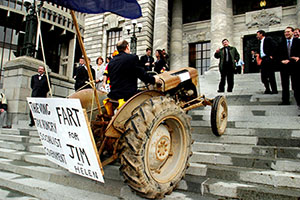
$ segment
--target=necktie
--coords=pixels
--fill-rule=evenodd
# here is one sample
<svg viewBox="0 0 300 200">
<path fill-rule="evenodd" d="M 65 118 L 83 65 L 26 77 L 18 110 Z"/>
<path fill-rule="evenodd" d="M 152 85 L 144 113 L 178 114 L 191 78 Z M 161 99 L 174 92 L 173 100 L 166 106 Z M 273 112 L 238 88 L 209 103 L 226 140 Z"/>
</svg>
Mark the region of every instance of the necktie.
<svg viewBox="0 0 300 200">
<path fill-rule="evenodd" d="M 290 58 L 291 46 L 290 40 L 288 40 L 287 43 L 288 57 L 289 58 Z"/>
<path fill-rule="evenodd" d="M 225 48 L 225 53 L 226 57 L 225 58 L 227 63 L 229 61 L 228 48 Z"/>
</svg>

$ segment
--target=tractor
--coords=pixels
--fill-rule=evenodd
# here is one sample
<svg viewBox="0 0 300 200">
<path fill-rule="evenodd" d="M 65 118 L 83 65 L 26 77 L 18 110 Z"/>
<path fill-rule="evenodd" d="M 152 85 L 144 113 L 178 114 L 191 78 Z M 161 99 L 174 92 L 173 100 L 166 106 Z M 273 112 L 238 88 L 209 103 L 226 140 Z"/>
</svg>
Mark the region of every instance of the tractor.
<svg viewBox="0 0 300 200">
<path fill-rule="evenodd" d="M 124 103 L 114 100 L 108 99 L 105 93 L 97 90 L 97 94 L 100 102 L 106 103 L 101 106 L 101 111 L 97 112 L 96 103 L 93 99 L 95 94 L 93 89 L 88 89 L 82 90 L 73 94 L 68 98 L 76 98 L 80 99 L 82 106 L 90 117 L 90 123 L 99 156 L 103 166 L 110 164 L 118 159 L 120 163 L 120 169 L 127 184 L 133 190 L 140 196 L 152 199 L 156 199 L 162 198 L 173 191 L 184 176 L 189 165 L 188 161 L 192 153 L 191 148 L 192 144 L 191 133 L 190 116 L 186 114 L 190 110 L 207 105 L 212 106 L 211 113 L 211 122 L 212 132 L 217 136 L 224 134 L 227 124 L 228 113 L 226 100 L 224 96 L 218 96 L 213 99 L 209 99 L 202 95 L 198 95 L 198 71 L 195 68 L 187 67 L 181 69 L 165 72 L 158 75 L 163 84 L 149 85 L 145 85 L 143 89 Z"/>
</svg>

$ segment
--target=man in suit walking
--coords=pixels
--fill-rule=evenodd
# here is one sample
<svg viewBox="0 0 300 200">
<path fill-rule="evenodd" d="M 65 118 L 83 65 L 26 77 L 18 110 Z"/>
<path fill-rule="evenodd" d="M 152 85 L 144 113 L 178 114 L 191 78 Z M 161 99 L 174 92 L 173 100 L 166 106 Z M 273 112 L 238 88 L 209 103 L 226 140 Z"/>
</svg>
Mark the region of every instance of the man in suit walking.
<svg viewBox="0 0 300 200">
<path fill-rule="evenodd" d="M 140 61 L 140 65 L 146 68 L 144 69 L 147 71 L 152 71 L 154 60 L 154 59 L 151 55 L 152 51 L 151 48 L 147 48 L 146 50 L 146 54 L 143 56 L 141 56 Z"/>
<path fill-rule="evenodd" d="M 33 75 L 31 79 L 31 86 L 32 92 L 31 97 L 47 97 L 47 93 L 49 92 L 49 88 L 47 78 L 45 74 L 45 70 L 44 66 L 39 66 L 38 69 L 38 74 Z M 30 113 L 30 117 L 31 121 L 29 125 L 31 127 L 35 125 L 35 123 L 31 111 Z M 50 84 L 50 79 L 49 82 Z"/>
<path fill-rule="evenodd" d="M 85 82 L 89 82 L 89 78 L 87 66 L 85 65 L 85 61 L 84 64 L 79 66 L 76 73 L 75 82 L 75 91 L 89 88 L 92 88 L 91 85 L 90 85 Z M 95 80 L 95 71 L 90 64 L 91 73 L 92 71 L 93 80 Z M 89 61 L 91 60 L 88 57 Z"/>
<path fill-rule="evenodd" d="M 282 102 L 278 105 L 290 105 L 290 92 L 289 85 L 290 79 L 291 77 L 292 88 L 294 92 L 294 96 L 296 100 L 298 106 L 300 106 L 300 98 L 299 87 L 300 89 L 298 78 L 299 80 L 299 71 L 298 67 L 299 69 L 300 47 L 300 41 L 298 38 L 294 38 L 293 35 L 294 29 L 291 27 L 287 27 L 284 32 L 285 40 L 282 41 L 278 49 L 279 53 L 278 54 L 279 59 L 281 63 L 280 73 L 281 77 L 282 91 Z"/>
<path fill-rule="evenodd" d="M 158 76 L 154 76 L 154 77 L 149 74 L 147 74 L 144 68 L 138 65 L 139 61 L 137 56 L 130 54 L 129 43 L 125 40 L 124 40 L 117 43 L 117 49 L 119 53 L 109 62 L 107 70 L 107 76 L 110 77 L 110 81 L 111 89 L 110 93 L 108 93 L 108 97 L 114 100 L 124 99 L 126 101 L 138 92 L 137 88 L 138 78 L 144 82 L 153 84 L 155 83 L 161 83 L 161 82 Z"/>
<path fill-rule="evenodd" d="M 256 36 L 259 41 L 260 39 L 260 56 L 262 60 L 261 65 L 261 80 L 265 87 L 265 94 L 276 94 L 278 93 L 277 88 L 275 76 L 274 65 L 274 54 L 275 46 L 276 46 L 273 40 L 269 37 L 265 37 L 265 31 L 261 30 L 258 30 Z M 271 85 L 271 90 L 270 88 Z"/>
<path fill-rule="evenodd" d="M 235 47 L 229 46 L 229 42 L 227 39 L 223 39 L 222 42 L 223 48 L 219 49 L 217 49 L 214 55 L 215 58 L 220 59 L 219 66 L 219 70 L 221 74 L 221 79 L 219 84 L 219 88 L 217 92 L 224 92 L 225 82 L 227 77 L 227 84 L 228 84 L 227 88 L 227 92 L 232 92 L 234 85 L 234 79 L 235 63 L 240 59 L 240 55 Z"/>
</svg>

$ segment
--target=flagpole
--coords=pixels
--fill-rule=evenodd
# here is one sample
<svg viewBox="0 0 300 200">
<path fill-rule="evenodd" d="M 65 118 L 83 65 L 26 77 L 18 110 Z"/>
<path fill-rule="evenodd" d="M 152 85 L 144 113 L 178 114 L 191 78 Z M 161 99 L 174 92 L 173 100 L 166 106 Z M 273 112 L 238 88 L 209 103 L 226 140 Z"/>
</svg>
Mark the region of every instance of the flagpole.
<svg viewBox="0 0 300 200">
<path fill-rule="evenodd" d="M 86 53 L 82 38 L 79 29 L 77 21 L 75 14 L 73 10 L 69 10 L 71 11 L 71 14 L 76 31 L 79 43 L 85 61 L 87 66 L 88 75 L 92 85 L 92 87 L 94 91 L 94 95 L 96 99 L 96 103 L 99 111 L 99 114 L 102 115 L 102 112 L 100 102 L 98 97 L 97 92 L 93 78 L 92 73 L 90 68 L 90 64 Z M 103 120 L 102 116 L 101 119 Z"/>
</svg>

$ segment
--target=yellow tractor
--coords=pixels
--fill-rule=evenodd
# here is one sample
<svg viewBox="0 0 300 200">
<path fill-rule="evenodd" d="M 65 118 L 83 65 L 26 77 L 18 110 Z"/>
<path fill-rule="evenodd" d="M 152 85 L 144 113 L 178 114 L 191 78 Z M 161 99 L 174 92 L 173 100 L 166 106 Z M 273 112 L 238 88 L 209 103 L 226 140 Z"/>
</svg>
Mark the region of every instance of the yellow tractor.
<svg viewBox="0 0 300 200">
<path fill-rule="evenodd" d="M 118 102 L 107 98 L 105 93 L 97 91 L 98 97 L 100 102 L 104 101 L 105 105 L 101 106 L 101 110 L 99 115 L 96 103 L 93 99 L 94 93 L 93 89 L 88 89 L 82 90 L 73 94 L 68 98 L 79 98 L 84 109 L 91 114 L 92 118 L 90 122 L 97 148 L 103 166 L 104 166 L 120 158 L 120 168 L 125 180 L 132 189 L 139 195 L 148 198 L 163 198 L 165 194 L 169 194 L 175 189 L 179 182 L 184 176 L 188 165 L 188 159 L 192 155 L 191 148 L 192 144 L 190 118 L 187 114 L 189 110 L 208 105 L 212 106 L 211 113 L 211 124 L 213 133 L 217 136 L 221 136 L 225 131 L 227 124 L 227 103 L 225 97 L 219 96 L 213 99 L 208 99 L 203 95 L 199 97 L 197 93 L 198 79 L 198 74 L 195 68 L 186 67 L 181 69 L 162 73 L 158 75 L 163 84 L 153 86 L 147 85 L 145 89 L 135 95 L 122 105 Z"/>
</svg>

